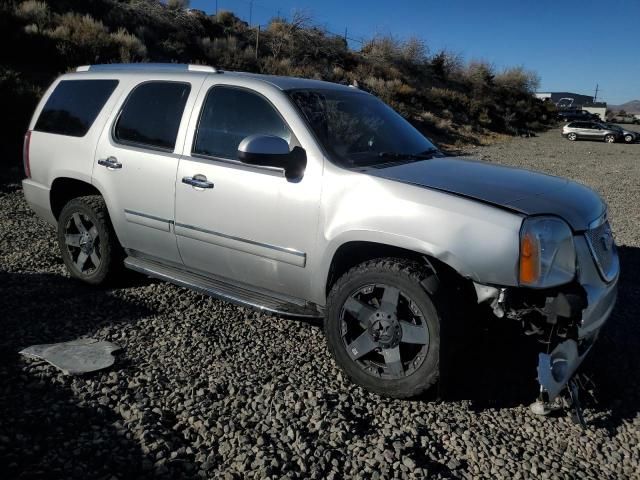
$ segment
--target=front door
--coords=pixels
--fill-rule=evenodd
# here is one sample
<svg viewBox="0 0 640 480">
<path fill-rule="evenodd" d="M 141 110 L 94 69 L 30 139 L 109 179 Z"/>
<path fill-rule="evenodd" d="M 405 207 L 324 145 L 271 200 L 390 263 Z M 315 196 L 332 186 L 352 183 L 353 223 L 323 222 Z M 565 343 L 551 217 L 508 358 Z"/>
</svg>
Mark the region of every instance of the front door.
<svg viewBox="0 0 640 480">
<path fill-rule="evenodd" d="M 308 298 L 311 280 L 308 267 L 316 242 L 323 158 L 295 110 L 283 92 L 265 83 L 256 87 L 256 83 L 231 78 L 222 80 L 217 75 L 206 83 L 197 102 L 185 143 L 185 151 L 179 165 L 176 183 L 176 202 L 175 229 L 181 257 L 188 268 L 247 285 L 300 298 Z M 278 168 L 245 165 L 237 160 L 238 144 L 246 137 L 254 134 L 277 135 L 287 140 L 291 149 L 298 146 L 306 150 L 307 166 L 301 178 L 289 181 Z"/>
<path fill-rule="evenodd" d="M 182 119 L 187 116 L 193 106 L 202 78 L 196 80 L 197 86 L 183 78 L 178 81 L 169 76 L 126 86 L 126 91 L 131 91 L 114 112 L 103 132 L 96 153 L 93 171 L 93 182 L 104 194 L 114 228 L 122 245 L 134 252 L 176 263 L 181 263 L 173 229 L 175 181 L 180 155 L 176 151 L 176 145 L 181 145 L 178 138 L 183 138 L 186 125 L 180 130 Z"/>
</svg>

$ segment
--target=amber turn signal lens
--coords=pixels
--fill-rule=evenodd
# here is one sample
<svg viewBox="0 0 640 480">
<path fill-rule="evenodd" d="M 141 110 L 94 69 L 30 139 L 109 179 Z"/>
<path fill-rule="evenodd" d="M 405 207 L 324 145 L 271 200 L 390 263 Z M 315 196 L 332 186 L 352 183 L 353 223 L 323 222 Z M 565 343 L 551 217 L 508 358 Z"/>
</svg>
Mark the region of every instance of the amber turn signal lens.
<svg viewBox="0 0 640 480">
<path fill-rule="evenodd" d="M 540 273 L 539 264 L 539 255 L 538 246 L 534 236 L 530 233 L 526 233 L 521 240 L 519 272 L 520 282 L 522 284 L 534 285 L 538 281 Z"/>
</svg>

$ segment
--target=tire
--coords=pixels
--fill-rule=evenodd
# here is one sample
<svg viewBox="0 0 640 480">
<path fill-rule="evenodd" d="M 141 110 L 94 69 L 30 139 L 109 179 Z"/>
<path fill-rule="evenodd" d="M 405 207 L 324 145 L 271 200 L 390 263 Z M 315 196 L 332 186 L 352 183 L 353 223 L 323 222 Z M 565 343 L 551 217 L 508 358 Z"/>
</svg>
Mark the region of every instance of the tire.
<svg viewBox="0 0 640 480">
<path fill-rule="evenodd" d="M 624 137 L 624 141 L 627 143 L 632 143 L 634 139 L 635 138 L 631 135 L 625 135 Z"/>
<path fill-rule="evenodd" d="M 96 285 L 102 284 L 111 280 L 121 271 L 123 254 L 109 217 L 106 205 L 102 197 L 98 195 L 80 197 L 70 200 L 63 208 L 58 220 L 58 242 L 62 257 L 66 267 L 71 276 L 89 284 Z"/>
<path fill-rule="evenodd" d="M 576 141 L 577 139 L 577 134 L 575 133 L 569 133 L 567 136 L 568 140 L 572 141 Z"/>
<path fill-rule="evenodd" d="M 614 143 L 615 141 L 615 136 L 611 134 L 607 134 L 609 135 L 605 135 L 604 140 L 607 143 Z"/>
<path fill-rule="evenodd" d="M 418 262 L 395 258 L 382 258 L 363 263 L 351 269 L 334 284 L 328 297 L 324 326 L 328 347 L 337 364 L 352 382 L 382 396 L 396 398 L 411 398 L 421 395 L 433 386 L 439 380 L 440 350 L 440 329 L 444 308 L 439 306 L 440 301 L 437 294 L 437 278 L 429 267 Z"/>
</svg>

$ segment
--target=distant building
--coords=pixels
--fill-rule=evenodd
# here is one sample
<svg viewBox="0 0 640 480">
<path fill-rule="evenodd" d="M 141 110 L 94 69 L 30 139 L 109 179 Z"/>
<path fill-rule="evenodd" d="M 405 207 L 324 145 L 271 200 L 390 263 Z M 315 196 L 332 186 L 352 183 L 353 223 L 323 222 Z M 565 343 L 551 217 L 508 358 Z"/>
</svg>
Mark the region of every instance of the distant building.
<svg viewBox="0 0 640 480">
<path fill-rule="evenodd" d="M 579 94 L 571 92 L 536 92 L 536 97 L 540 99 L 553 102 L 559 109 L 571 109 L 584 110 L 599 115 L 602 120 L 606 120 L 606 102 L 594 102 L 593 96 Z"/>
</svg>

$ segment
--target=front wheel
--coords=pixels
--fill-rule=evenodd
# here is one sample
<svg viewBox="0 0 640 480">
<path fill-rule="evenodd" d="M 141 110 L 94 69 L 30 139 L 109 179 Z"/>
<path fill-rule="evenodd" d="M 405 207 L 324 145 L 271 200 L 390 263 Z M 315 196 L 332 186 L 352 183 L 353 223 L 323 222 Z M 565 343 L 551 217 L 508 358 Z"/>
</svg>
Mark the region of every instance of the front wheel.
<svg viewBox="0 0 640 480">
<path fill-rule="evenodd" d="M 410 398 L 420 395 L 437 382 L 439 374 L 440 330 L 441 317 L 436 305 L 436 300 L 424 287 L 435 274 L 427 267 L 417 262 L 392 258 L 386 258 L 369 261 L 354 267 L 336 282 L 329 294 L 325 320 L 325 332 L 329 348 L 338 365 L 354 383 L 383 396 L 398 398 Z"/>
<path fill-rule="evenodd" d="M 74 198 L 64 206 L 58 219 L 58 242 L 63 260 L 71 276 L 90 284 L 97 285 L 109 280 L 119 271 L 122 261 L 122 252 L 109 218 L 107 208 L 102 197 L 97 195 Z"/>
<path fill-rule="evenodd" d="M 628 134 L 624 136 L 624 141 L 627 143 L 632 143 L 634 139 L 632 135 Z"/>
<path fill-rule="evenodd" d="M 567 138 L 571 141 L 576 141 L 577 139 L 577 135 L 574 133 L 569 133 L 567 136 Z"/>
<path fill-rule="evenodd" d="M 607 143 L 614 143 L 615 141 L 615 136 L 610 134 L 609 134 L 604 137 L 604 141 Z"/>
</svg>

